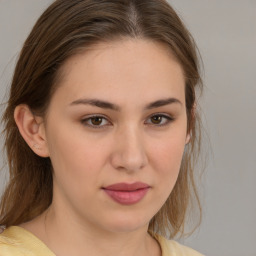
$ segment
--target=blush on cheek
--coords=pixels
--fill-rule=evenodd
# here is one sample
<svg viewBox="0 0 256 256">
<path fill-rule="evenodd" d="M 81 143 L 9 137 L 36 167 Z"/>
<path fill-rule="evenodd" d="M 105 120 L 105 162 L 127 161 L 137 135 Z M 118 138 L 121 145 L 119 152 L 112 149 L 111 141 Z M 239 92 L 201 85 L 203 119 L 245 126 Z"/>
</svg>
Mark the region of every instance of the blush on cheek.
<svg viewBox="0 0 256 256">
<path fill-rule="evenodd" d="M 181 163 L 181 159 L 182 159 L 185 147 L 185 140 L 184 143 L 175 143 L 175 141 L 171 141 L 171 139 L 170 138 L 170 142 L 167 141 L 164 143 L 155 148 L 156 150 L 157 155 L 162 158 L 163 161 L 175 163 L 179 164 L 180 161 Z"/>
<path fill-rule="evenodd" d="M 159 159 L 161 159 L 162 160 L 158 162 L 161 163 L 161 169 L 163 170 L 164 176 L 171 176 L 171 180 L 177 181 L 176 180 L 177 178 L 179 173 L 182 159 L 184 151 L 184 147 L 182 147 L 180 143 L 178 144 L 166 144 L 158 154 Z"/>
</svg>

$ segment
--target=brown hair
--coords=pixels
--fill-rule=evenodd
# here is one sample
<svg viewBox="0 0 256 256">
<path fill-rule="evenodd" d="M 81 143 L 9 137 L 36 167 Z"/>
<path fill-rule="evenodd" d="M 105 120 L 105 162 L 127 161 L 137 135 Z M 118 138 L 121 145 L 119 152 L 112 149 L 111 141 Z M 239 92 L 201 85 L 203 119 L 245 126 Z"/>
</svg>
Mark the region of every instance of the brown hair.
<svg viewBox="0 0 256 256">
<path fill-rule="evenodd" d="M 139 38 L 163 43 L 169 48 L 182 66 L 186 80 L 185 92 L 188 123 L 188 131 L 191 135 L 191 141 L 186 147 L 177 182 L 167 201 L 157 214 L 152 218 L 149 228 L 151 232 L 165 233 L 166 228 L 171 237 L 184 230 L 184 225 L 189 205 L 193 194 L 200 209 L 200 205 L 193 175 L 193 166 L 200 146 L 200 129 L 196 127 L 199 123 L 197 114 L 194 110 L 196 99 L 195 89 L 200 87 L 201 81 L 199 73 L 199 67 L 196 46 L 190 34 L 176 13 L 165 0 L 57 0 L 41 15 L 24 44 L 17 63 L 12 82 L 8 104 L 3 117 L 5 140 L 5 147 L 8 159 L 10 176 L 9 183 L 2 198 L 0 209 L 0 224 L 6 226 L 17 225 L 30 220 L 42 213 L 51 204 L 53 187 L 52 176 L 52 168 L 50 159 L 37 156 L 29 147 L 20 134 L 14 119 L 14 109 L 20 104 L 27 104 L 32 111 L 38 115 L 45 116 L 49 102 L 58 84 L 58 72 L 68 58 L 80 51 L 85 51 L 91 46 L 104 41 L 111 41 L 126 38 Z"/>
</svg>

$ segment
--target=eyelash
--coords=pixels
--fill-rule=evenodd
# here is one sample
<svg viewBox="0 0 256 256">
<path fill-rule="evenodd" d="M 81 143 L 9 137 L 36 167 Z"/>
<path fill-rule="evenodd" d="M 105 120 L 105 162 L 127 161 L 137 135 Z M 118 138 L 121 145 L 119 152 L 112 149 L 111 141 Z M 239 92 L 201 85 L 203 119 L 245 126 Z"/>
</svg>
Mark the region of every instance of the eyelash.
<svg viewBox="0 0 256 256">
<path fill-rule="evenodd" d="M 159 113 L 156 113 L 152 115 L 147 119 L 152 119 L 154 117 L 162 117 L 160 118 L 165 119 L 165 122 L 162 124 L 157 124 L 151 123 L 148 125 L 159 126 L 157 127 L 165 126 L 172 122 L 173 120 L 174 122 L 174 118 L 168 115 Z"/>
<path fill-rule="evenodd" d="M 82 124 L 86 126 L 90 127 L 94 129 L 101 129 L 106 127 L 107 126 L 111 125 L 111 124 L 106 117 L 105 117 L 101 115 L 95 115 L 88 117 L 82 120 L 81 121 Z M 93 120 L 94 119 L 96 118 L 99 118 L 108 122 L 110 124 L 100 125 L 88 124 L 88 122 Z"/>
<path fill-rule="evenodd" d="M 111 125 L 111 123 L 105 116 L 99 115 L 95 115 L 88 117 L 82 120 L 81 121 L 82 124 L 91 128 L 96 129 L 101 129 Z M 170 122 L 174 121 L 174 118 L 168 115 L 163 114 L 159 113 L 156 113 L 152 115 L 146 120 L 151 119 L 154 117 L 160 117 L 162 122 L 162 119 L 166 119 L 165 120 L 163 124 L 156 124 L 152 123 L 152 120 L 148 125 L 159 127 L 165 126 L 169 124 Z M 93 118 L 94 119 L 97 118 L 104 120 L 108 122 L 108 124 L 103 124 L 102 126 L 101 122 L 99 125 L 95 125 L 91 123 L 90 124 L 87 122 L 92 122 Z"/>
</svg>

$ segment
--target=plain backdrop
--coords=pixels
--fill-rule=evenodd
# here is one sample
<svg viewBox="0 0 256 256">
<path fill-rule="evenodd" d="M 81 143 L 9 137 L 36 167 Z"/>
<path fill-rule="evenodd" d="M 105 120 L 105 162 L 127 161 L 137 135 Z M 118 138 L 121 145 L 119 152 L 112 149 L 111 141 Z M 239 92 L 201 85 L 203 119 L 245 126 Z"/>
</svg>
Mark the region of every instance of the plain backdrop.
<svg viewBox="0 0 256 256">
<path fill-rule="evenodd" d="M 206 170 L 202 180 L 202 186 L 201 190 L 203 207 L 203 221 L 201 227 L 189 238 L 181 241 L 209 256 L 256 256 L 256 119 L 256 0 L 171 0 L 169 1 L 181 16 L 193 35 L 201 52 L 204 63 L 204 71 L 203 75 L 205 87 L 204 94 L 201 100 L 201 106 L 204 116 L 203 120 L 211 145 L 211 151 L 208 157 Z M 36 20 L 42 12 L 52 1 L 48 0 L 0 0 L 0 99 L 2 103 L 6 100 L 13 70 L 21 46 Z M 8 177 L 5 171 L 1 173 L 0 180 L 0 191 L 2 190 Z M 0 164 L 5 162 L 1 153 Z M 204 144 L 209 144 L 207 139 Z"/>
</svg>

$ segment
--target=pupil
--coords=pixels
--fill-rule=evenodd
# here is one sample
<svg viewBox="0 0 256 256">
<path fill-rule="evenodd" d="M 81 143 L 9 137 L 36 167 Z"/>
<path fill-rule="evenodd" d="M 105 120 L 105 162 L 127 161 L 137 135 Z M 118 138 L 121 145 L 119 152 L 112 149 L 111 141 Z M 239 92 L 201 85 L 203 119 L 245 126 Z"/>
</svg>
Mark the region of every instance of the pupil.
<svg viewBox="0 0 256 256">
<path fill-rule="evenodd" d="M 102 120 L 102 118 L 100 117 L 95 117 L 93 118 L 92 119 L 92 123 L 93 125 L 97 125 L 101 124 Z"/>
<path fill-rule="evenodd" d="M 152 121 L 153 123 L 158 124 L 161 122 L 162 118 L 161 116 L 154 116 L 153 118 L 152 116 Z"/>
</svg>

